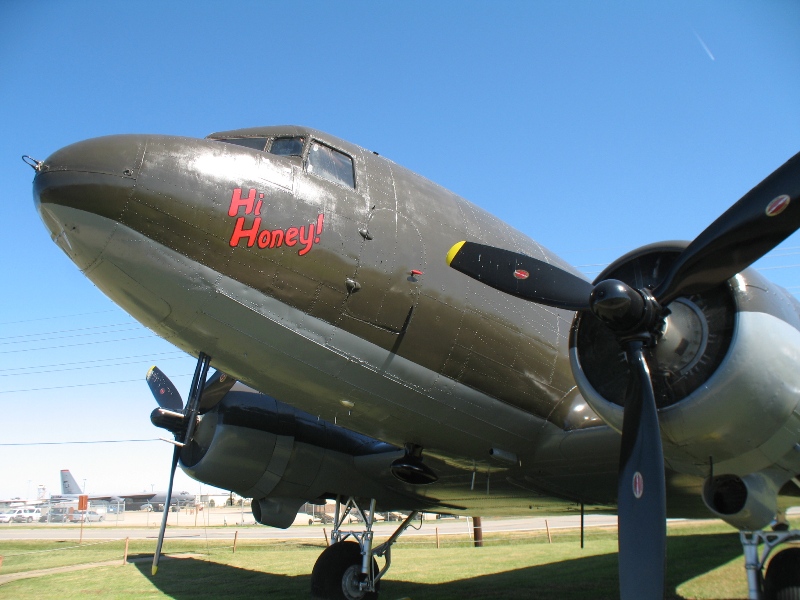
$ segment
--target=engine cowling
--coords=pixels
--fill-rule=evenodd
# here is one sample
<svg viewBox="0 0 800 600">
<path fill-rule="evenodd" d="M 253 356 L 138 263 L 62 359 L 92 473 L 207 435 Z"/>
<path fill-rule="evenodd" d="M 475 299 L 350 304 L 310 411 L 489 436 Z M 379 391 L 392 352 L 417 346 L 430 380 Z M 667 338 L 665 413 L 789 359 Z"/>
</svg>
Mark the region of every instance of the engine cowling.
<svg viewBox="0 0 800 600">
<path fill-rule="evenodd" d="M 726 475 L 710 477 L 703 484 L 703 500 L 707 507 L 718 517 L 740 529 L 751 531 L 762 529 L 770 523 L 778 511 L 777 498 L 779 486 L 770 475 L 772 474 L 768 471 L 760 473 L 753 473 L 744 476 Z M 774 474 L 783 479 L 779 471 Z"/>
<path fill-rule="evenodd" d="M 376 498 L 379 505 L 402 508 L 409 503 L 409 497 L 383 483 L 397 481 L 391 473 L 392 462 L 405 455 L 404 450 L 329 423 L 238 383 L 213 409 L 201 416 L 191 443 L 181 450 L 180 461 L 182 469 L 193 478 L 217 487 L 234 491 L 241 496 L 252 498 L 253 513 L 259 523 L 285 528 L 291 525 L 300 506 L 307 501 L 339 495 Z"/>
<path fill-rule="evenodd" d="M 800 368 L 800 304 L 786 292 L 767 281 L 751 268 L 713 289 L 672 301 L 656 346 L 647 355 L 657 404 L 666 460 L 674 470 L 707 476 L 710 468 L 719 473 L 746 474 L 766 468 L 784 459 L 800 461 L 791 454 L 800 437 Z M 612 427 L 621 431 L 624 401 L 630 375 L 623 351 L 614 336 L 590 312 L 576 316 L 570 338 L 570 360 L 578 387 L 589 405 Z M 677 241 L 645 246 L 620 258 L 597 277 L 597 281 L 614 277 L 638 288 L 657 284 L 686 244 Z M 788 469 L 800 469 L 800 462 Z"/>
</svg>

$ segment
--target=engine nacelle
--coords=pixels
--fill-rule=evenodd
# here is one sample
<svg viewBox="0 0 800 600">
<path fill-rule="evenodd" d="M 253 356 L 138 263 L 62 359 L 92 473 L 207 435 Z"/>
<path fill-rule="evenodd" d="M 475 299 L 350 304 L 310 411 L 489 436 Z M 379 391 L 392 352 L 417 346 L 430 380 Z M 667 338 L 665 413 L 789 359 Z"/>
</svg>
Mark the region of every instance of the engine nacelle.
<svg viewBox="0 0 800 600">
<path fill-rule="evenodd" d="M 773 520 L 778 509 L 777 500 L 779 485 L 764 473 L 753 473 L 742 477 L 731 475 L 725 475 L 707 478 L 703 487 L 703 501 L 712 513 L 740 530 L 753 531 L 763 529 Z"/>
<path fill-rule="evenodd" d="M 750 268 L 716 288 L 672 301 L 657 345 L 647 356 L 657 403 L 666 461 L 674 470 L 706 476 L 710 468 L 717 473 L 747 474 L 767 468 L 789 456 L 797 465 L 785 465 L 789 470 L 800 471 L 800 453 L 792 451 L 800 436 L 800 331 L 800 304 L 785 291 L 769 283 Z M 622 349 L 610 331 L 592 315 L 587 312 L 576 317 L 571 333 L 570 358 L 577 385 L 589 405 L 612 427 L 621 431 L 624 400 L 630 374 Z M 597 279 L 615 278 L 639 288 L 657 283 L 686 244 L 670 242 L 640 248 L 610 265 Z"/>
<path fill-rule="evenodd" d="M 181 451 L 181 467 L 190 477 L 217 487 L 234 491 L 241 496 L 253 498 L 253 514 L 260 523 L 284 528 L 291 525 L 300 506 L 306 501 L 339 495 L 376 498 L 379 505 L 402 508 L 410 499 L 386 486 L 381 481 L 396 482 L 390 471 L 392 462 L 403 456 L 404 450 L 331 424 L 238 383 L 212 410 L 202 416 L 192 442 Z"/>
</svg>

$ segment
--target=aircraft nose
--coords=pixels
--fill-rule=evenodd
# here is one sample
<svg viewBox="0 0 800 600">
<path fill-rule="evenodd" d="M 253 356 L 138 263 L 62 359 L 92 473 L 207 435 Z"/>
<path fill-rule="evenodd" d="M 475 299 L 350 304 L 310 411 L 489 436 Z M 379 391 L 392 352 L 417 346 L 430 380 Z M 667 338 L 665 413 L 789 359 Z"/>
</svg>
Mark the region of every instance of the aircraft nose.
<svg viewBox="0 0 800 600">
<path fill-rule="evenodd" d="M 83 271 L 98 258 L 110 238 L 134 189 L 146 144 L 145 136 L 118 135 L 86 140 L 60 149 L 39 164 L 33 185 L 34 203 L 53 240 Z"/>
</svg>

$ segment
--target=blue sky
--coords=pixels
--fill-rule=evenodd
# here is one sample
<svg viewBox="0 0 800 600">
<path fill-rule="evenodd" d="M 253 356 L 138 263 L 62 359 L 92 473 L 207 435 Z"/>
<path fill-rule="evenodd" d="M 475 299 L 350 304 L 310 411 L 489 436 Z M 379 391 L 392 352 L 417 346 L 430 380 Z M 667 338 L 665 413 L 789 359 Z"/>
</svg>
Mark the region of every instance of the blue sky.
<svg viewBox="0 0 800 600">
<path fill-rule="evenodd" d="M 792 1 L 748 2 L 216 2 L 53 2 L 4 2 L 0 8 L 0 182 L 0 254 L 6 282 L 0 302 L 0 444 L 157 438 L 148 416 L 154 405 L 143 379 L 150 364 L 159 364 L 185 391 L 195 362 L 145 330 L 103 296 L 51 242 L 34 209 L 31 194 L 32 171 L 19 158 L 24 153 L 41 160 L 60 147 L 85 138 L 114 133 L 161 133 L 201 137 L 213 131 L 269 124 L 303 123 L 377 151 L 492 211 L 592 276 L 607 262 L 640 245 L 666 239 L 690 239 L 753 186 L 800 149 L 800 4 Z M 68 468 L 94 492 L 165 488 L 172 448 L 162 442 L 122 443 L 0 447 L 0 498 L 33 495 L 39 483 L 56 492 L 59 469 Z M 800 237 L 795 235 L 757 265 L 771 279 L 800 294 Z M 179 473 L 177 487 L 197 492 L 201 486 Z"/>
</svg>

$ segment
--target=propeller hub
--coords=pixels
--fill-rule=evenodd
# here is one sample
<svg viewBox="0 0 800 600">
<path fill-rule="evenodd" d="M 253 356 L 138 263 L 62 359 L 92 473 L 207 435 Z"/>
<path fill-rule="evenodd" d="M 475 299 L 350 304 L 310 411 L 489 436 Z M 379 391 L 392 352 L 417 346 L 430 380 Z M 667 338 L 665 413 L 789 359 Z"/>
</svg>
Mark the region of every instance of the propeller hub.
<svg viewBox="0 0 800 600">
<path fill-rule="evenodd" d="M 602 321 L 616 333 L 620 334 L 637 329 L 645 314 L 645 301 L 641 293 L 619 280 L 609 279 L 601 282 L 594 287 L 590 295 L 590 307 L 595 316 Z"/>
<path fill-rule="evenodd" d="M 168 430 L 177 436 L 186 431 L 186 421 L 183 415 L 179 413 L 165 409 L 159 407 L 153 410 L 150 417 L 152 425 Z"/>
</svg>

